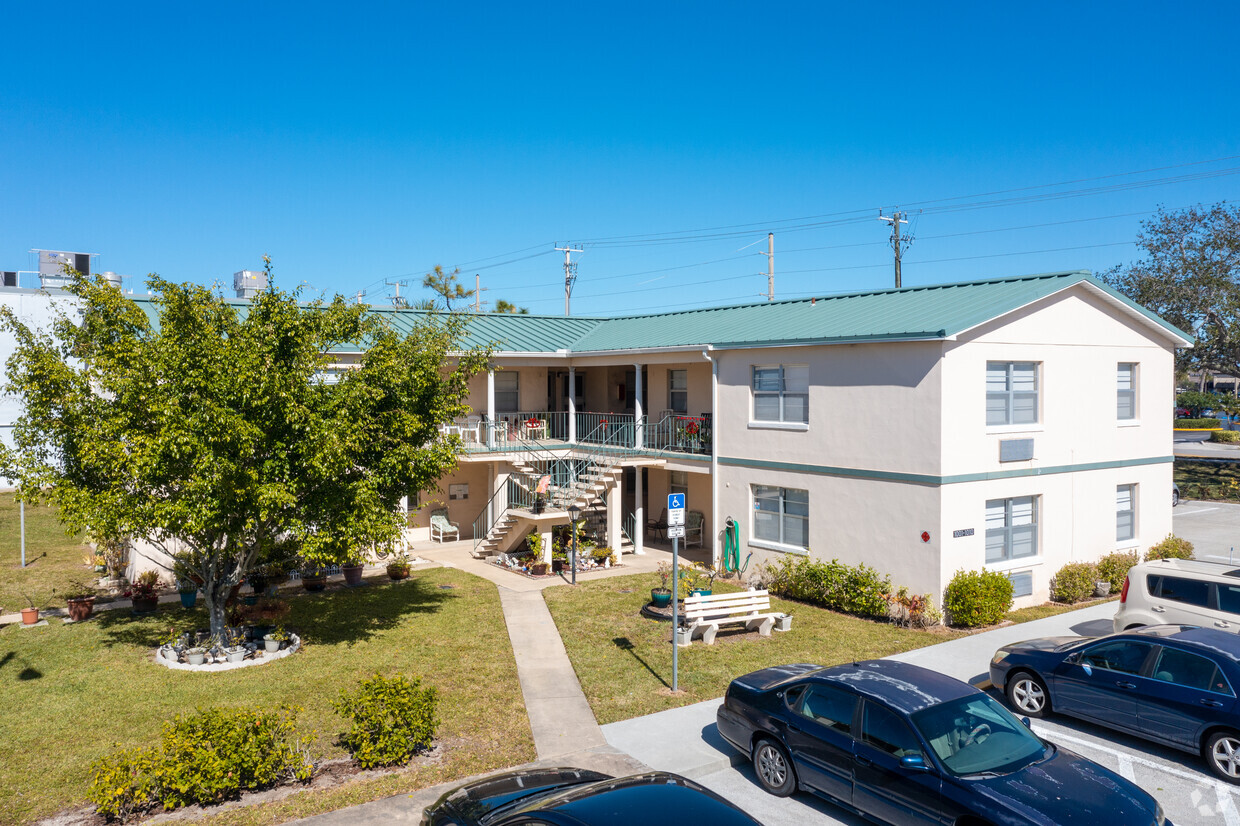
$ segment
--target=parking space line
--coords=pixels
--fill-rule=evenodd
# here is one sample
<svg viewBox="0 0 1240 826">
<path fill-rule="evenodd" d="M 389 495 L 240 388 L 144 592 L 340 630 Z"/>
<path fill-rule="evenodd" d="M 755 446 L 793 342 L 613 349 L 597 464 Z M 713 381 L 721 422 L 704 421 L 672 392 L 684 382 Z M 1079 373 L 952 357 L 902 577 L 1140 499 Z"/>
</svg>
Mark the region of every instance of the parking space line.
<svg viewBox="0 0 1240 826">
<path fill-rule="evenodd" d="M 1131 764 L 1139 764 L 1166 774 L 1196 782 L 1207 787 L 1213 786 L 1216 790 L 1220 800 L 1229 799 L 1239 790 L 1224 781 L 1185 771 L 1164 763 L 1134 755 L 1128 755 L 1113 748 L 1066 734 L 1045 730 L 1039 731 L 1035 728 L 1035 733 L 1053 741 L 1064 741 L 1080 747 L 1092 749 L 1115 757 L 1117 761 L 1127 759 L 1131 768 Z M 1240 814 L 1236 814 L 1236 810 L 1233 799 L 1230 809 L 1238 818 L 1234 823 L 1240 826 Z M 1224 809 L 1225 818 L 1228 810 Z M 1234 822 L 1229 820 L 1229 825 Z"/>
<path fill-rule="evenodd" d="M 1178 509 L 1174 516 L 1187 516 L 1200 514 L 1219 510 L 1215 507 L 1191 509 L 1185 509 L 1182 507 Z"/>
<path fill-rule="evenodd" d="M 1136 778 L 1131 758 L 1127 755 L 1121 754 L 1117 754 L 1118 762 L 1116 771 L 1120 776 L 1129 781 L 1136 783 Z"/>
<path fill-rule="evenodd" d="M 1237 811 L 1235 801 L 1230 792 L 1230 788 L 1220 784 L 1217 790 L 1218 810 L 1222 815 L 1225 823 L 1229 826 L 1238 826 L 1240 823 L 1240 812 Z"/>
</svg>

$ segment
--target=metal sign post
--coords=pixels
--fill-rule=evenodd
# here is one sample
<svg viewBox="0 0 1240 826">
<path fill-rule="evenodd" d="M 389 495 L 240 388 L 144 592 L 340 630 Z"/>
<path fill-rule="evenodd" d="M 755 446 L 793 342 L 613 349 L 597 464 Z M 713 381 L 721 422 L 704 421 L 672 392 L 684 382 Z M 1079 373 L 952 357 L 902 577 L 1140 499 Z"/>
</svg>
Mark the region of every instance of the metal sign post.
<svg viewBox="0 0 1240 826">
<path fill-rule="evenodd" d="M 673 657 L 673 692 L 678 691 L 678 638 L 679 626 L 678 603 L 679 566 L 678 555 L 679 538 L 684 535 L 685 513 L 685 493 L 674 493 L 668 495 L 668 535 L 673 538 L 673 556 L 672 631 Z"/>
</svg>

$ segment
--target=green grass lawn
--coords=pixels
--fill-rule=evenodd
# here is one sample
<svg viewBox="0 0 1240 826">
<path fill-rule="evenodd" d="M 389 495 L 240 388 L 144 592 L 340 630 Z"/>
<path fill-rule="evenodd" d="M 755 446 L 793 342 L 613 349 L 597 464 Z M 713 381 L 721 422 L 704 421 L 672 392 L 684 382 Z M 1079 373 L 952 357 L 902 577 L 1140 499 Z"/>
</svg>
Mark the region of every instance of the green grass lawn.
<svg viewBox="0 0 1240 826">
<path fill-rule="evenodd" d="M 1240 501 L 1240 463 L 1230 464 L 1197 463 L 1178 459 L 1174 465 L 1174 481 L 1179 486 L 1182 497 L 1186 499 L 1197 498 L 1225 501 Z"/>
<path fill-rule="evenodd" d="M 534 747 L 495 585 L 454 569 L 429 569 L 400 584 L 378 584 L 293 597 L 285 625 L 304 636 L 305 651 L 272 664 L 216 674 L 171 671 L 151 661 L 153 649 L 171 624 L 184 628 L 206 627 L 204 612 L 165 608 L 151 618 L 133 618 L 127 611 L 98 612 L 92 621 L 67 626 L 53 618 L 47 627 L 23 629 L 15 625 L 0 629 L 0 734 L 6 755 L 0 766 L 0 824 L 29 822 L 85 801 L 90 763 L 115 748 L 154 744 L 163 720 L 203 705 L 272 705 L 284 702 L 302 706 L 301 728 L 317 731 L 314 749 L 316 757 L 344 756 L 334 741 L 345 724 L 329 707 L 342 689 L 373 673 L 417 675 L 440 691 L 440 740 L 446 750 L 437 764 L 219 815 L 220 823 L 275 823 L 534 759 Z"/>
<path fill-rule="evenodd" d="M 574 589 L 558 585 L 543 592 L 584 691 L 600 725 L 722 696 L 732 678 L 765 666 L 809 661 L 825 665 L 884 656 L 954 638 L 961 632 L 907 630 L 772 597 L 772 610 L 794 614 L 792 631 L 762 638 L 755 634 L 729 636 L 722 630 L 712 647 L 698 641 L 680 651 L 679 684 L 682 696 L 671 696 L 672 664 L 669 624 L 643 617 L 639 611 L 648 600 L 653 577 L 647 574 L 581 583 Z M 716 593 L 727 589 L 716 582 Z"/>
<path fill-rule="evenodd" d="M 21 537 L 19 508 L 11 493 L 0 494 L 0 613 L 14 613 L 28 606 L 24 594 L 28 594 L 36 603 L 36 607 L 65 606 L 63 595 L 66 584 L 75 578 L 91 584 L 100 576 L 82 562 L 89 549 L 83 542 L 84 536 L 69 536 L 57 519 L 55 509 L 49 506 L 25 507 L 27 567 L 21 568 Z"/>
</svg>

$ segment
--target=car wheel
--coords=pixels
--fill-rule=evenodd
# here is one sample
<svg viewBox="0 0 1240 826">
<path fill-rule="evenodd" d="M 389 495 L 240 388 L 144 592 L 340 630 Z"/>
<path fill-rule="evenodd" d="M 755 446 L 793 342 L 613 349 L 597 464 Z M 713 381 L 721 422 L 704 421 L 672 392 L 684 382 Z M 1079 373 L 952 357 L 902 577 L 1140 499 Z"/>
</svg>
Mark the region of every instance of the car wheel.
<svg viewBox="0 0 1240 826">
<path fill-rule="evenodd" d="M 1172 503 L 1173 507 L 1178 506 L 1180 498 L 1179 492 L 1173 489 L 1172 498 Z"/>
<path fill-rule="evenodd" d="M 1221 778 L 1232 783 L 1240 784 L 1240 735 L 1230 731 L 1220 731 L 1211 735 L 1207 742 L 1204 756 L 1212 771 Z"/>
<path fill-rule="evenodd" d="M 795 791 L 796 782 L 791 763 L 784 748 L 769 739 L 762 739 L 756 745 L 753 752 L 753 764 L 758 781 L 767 792 L 780 797 L 790 796 Z"/>
<path fill-rule="evenodd" d="M 1043 681 L 1033 674 L 1021 671 L 1009 678 L 1006 687 L 1006 695 L 1011 705 L 1021 713 L 1033 718 L 1041 718 L 1050 712 L 1050 700 L 1048 691 Z"/>
</svg>

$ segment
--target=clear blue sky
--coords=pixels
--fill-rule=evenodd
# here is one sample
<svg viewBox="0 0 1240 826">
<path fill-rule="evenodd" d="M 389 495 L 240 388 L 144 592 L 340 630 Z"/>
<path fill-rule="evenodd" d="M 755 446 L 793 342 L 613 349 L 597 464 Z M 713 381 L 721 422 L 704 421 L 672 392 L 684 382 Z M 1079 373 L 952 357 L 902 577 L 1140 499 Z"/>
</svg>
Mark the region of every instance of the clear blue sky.
<svg viewBox="0 0 1240 826">
<path fill-rule="evenodd" d="M 766 232 L 775 231 L 777 299 L 891 286 L 891 253 L 877 209 L 908 208 L 917 240 L 904 258 L 905 285 L 1081 268 L 1100 270 L 1133 259 L 1139 222 L 1155 209 L 1235 199 L 1240 179 L 1240 128 L 1235 99 L 1235 42 L 1240 6 L 1231 2 L 1158 3 L 936 4 L 725 3 L 548 4 L 476 3 L 9 3 L 0 12 L 8 56 L 0 78 L 0 269 L 34 269 L 34 247 L 102 253 L 95 267 L 133 276 L 124 286 L 139 289 L 148 271 L 179 281 L 231 283 L 231 274 L 273 256 L 278 285 L 388 299 L 387 280 L 411 279 L 402 294 L 421 297 L 420 277 L 436 264 L 460 268 L 467 287 L 481 274 L 487 301 L 504 298 L 538 313 L 563 314 L 562 244 L 583 244 L 573 313 L 606 315 L 757 300 L 766 291 Z"/>
</svg>

